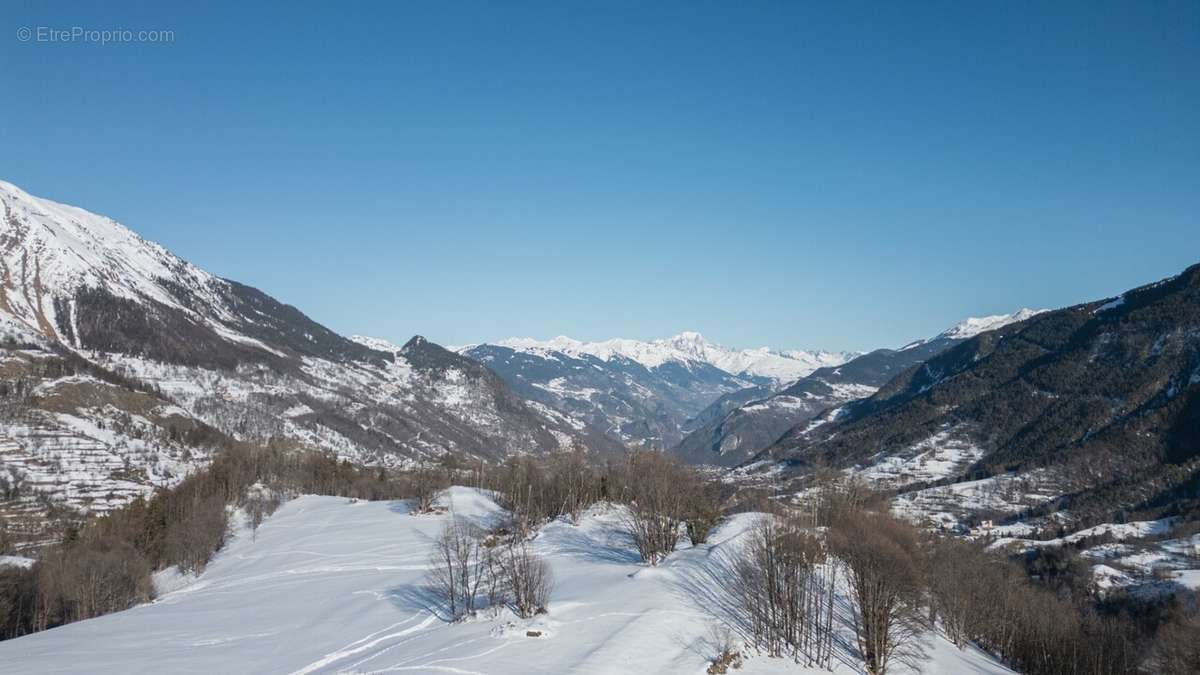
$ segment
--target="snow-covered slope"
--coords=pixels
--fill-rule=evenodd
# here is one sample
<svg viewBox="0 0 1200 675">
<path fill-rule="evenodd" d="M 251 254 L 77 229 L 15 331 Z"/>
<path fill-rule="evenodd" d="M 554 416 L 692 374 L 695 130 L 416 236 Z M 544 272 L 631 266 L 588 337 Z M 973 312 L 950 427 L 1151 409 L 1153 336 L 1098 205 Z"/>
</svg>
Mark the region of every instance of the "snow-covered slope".
<svg viewBox="0 0 1200 675">
<path fill-rule="evenodd" d="M 527 352 L 557 352 L 578 358 L 583 355 L 592 355 L 606 362 L 618 356 L 634 361 L 648 368 L 655 368 L 671 362 L 686 365 L 697 363 L 705 363 L 736 376 L 764 378 L 780 383 L 793 381 L 821 367 L 838 365 L 853 357 L 852 353 L 802 350 L 779 351 L 764 347 L 752 349 L 734 349 L 709 342 L 700 333 L 687 331 L 669 338 L 645 341 L 618 338 L 596 342 L 583 342 L 564 336 L 542 341 L 530 338 L 512 338 L 499 341 L 496 345 Z"/>
<path fill-rule="evenodd" d="M 433 540 L 448 516 L 412 516 L 406 503 L 352 502 L 342 498 L 308 496 L 286 503 L 251 536 L 242 535 L 221 552 L 195 582 L 165 594 L 152 604 L 0 643 L 0 661 L 11 674 L 168 672 L 175 673 L 280 674 L 389 672 L 523 674 L 534 673 L 703 673 L 714 653 L 708 636 L 719 609 L 701 600 L 723 592 L 713 574 L 727 554 L 735 550 L 755 515 L 741 513 L 717 531 L 708 545 L 677 550 L 660 568 L 645 568 L 619 532 L 620 512 L 614 507 L 592 509 L 577 526 L 561 521 L 548 525 L 533 542 L 534 550 L 549 560 L 556 582 L 547 614 L 523 621 L 506 611 L 455 624 L 445 623 L 424 583 Z M 959 651 L 939 636 L 927 635 L 928 657 L 922 672 L 996 674 L 1010 672 L 975 650 Z M 442 500 L 460 516 L 485 525 L 494 521 L 500 509 L 472 489 L 453 488 Z M 738 673 L 816 673 L 786 659 L 751 657 Z M 833 660 L 835 673 L 856 673 L 853 656 L 846 650 Z"/>
</svg>

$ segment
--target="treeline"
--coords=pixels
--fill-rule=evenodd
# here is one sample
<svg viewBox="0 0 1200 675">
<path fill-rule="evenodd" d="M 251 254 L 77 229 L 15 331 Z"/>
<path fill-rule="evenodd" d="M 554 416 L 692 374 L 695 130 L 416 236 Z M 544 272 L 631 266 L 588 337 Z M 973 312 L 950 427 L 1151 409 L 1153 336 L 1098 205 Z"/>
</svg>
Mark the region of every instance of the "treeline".
<svg viewBox="0 0 1200 675">
<path fill-rule="evenodd" d="M 773 656 L 789 656 L 806 665 L 829 667 L 832 658 L 833 587 L 840 583 L 848 592 L 846 623 L 853 632 L 855 652 L 871 675 L 887 675 L 897 664 L 916 665 L 922 660 L 921 635 L 938 628 L 960 648 L 973 643 L 1022 673 L 1033 675 L 1112 675 L 1134 673 L 1176 674 L 1200 672 L 1200 595 L 1185 590 L 1153 600 L 1110 594 L 1099 601 L 1092 592 L 1089 567 L 1053 551 L 1010 559 L 971 542 L 929 534 L 888 515 L 885 501 L 858 486 L 844 484 L 823 488 L 800 509 L 777 507 L 755 528 L 734 564 L 728 591 L 742 631 L 755 647 Z"/>
<path fill-rule="evenodd" d="M 413 474 L 358 467 L 325 454 L 272 447 L 237 445 L 221 451 L 210 465 L 169 489 L 164 489 L 99 518 L 68 526 L 61 542 L 41 550 L 32 568 L 0 567 L 0 640 L 122 610 L 153 598 L 152 573 L 176 564 L 184 571 L 200 571 L 228 537 L 230 507 L 244 507 L 254 527 L 279 504 L 282 495 L 307 493 L 344 496 L 365 499 L 393 499 L 417 496 L 419 479 Z"/>
<path fill-rule="evenodd" d="M 1017 559 L 1006 559 L 967 542 L 939 538 L 930 545 L 926 566 L 931 607 L 948 637 L 961 646 L 970 640 L 1023 672 L 1033 674 L 1085 674 L 1158 673 L 1169 675 L 1200 672 L 1200 618 L 1197 614 L 1199 595 L 1182 589 L 1177 593 L 1140 598 L 1113 592 L 1098 600 L 1091 592 L 1090 567 L 1059 551 L 1034 552 Z"/>
<path fill-rule="evenodd" d="M 481 485 L 494 489 L 500 503 L 512 513 L 513 527 L 524 534 L 545 522 L 564 515 L 576 523 L 583 511 L 598 501 L 626 504 L 625 530 L 644 561 L 654 565 L 671 552 L 684 534 L 695 544 L 704 543 L 721 515 L 720 506 L 726 495 L 721 485 L 707 479 L 697 470 L 659 452 L 636 451 L 601 465 L 592 464 L 582 452 L 575 451 L 540 460 L 524 457 L 510 459 L 480 481 Z"/>
</svg>

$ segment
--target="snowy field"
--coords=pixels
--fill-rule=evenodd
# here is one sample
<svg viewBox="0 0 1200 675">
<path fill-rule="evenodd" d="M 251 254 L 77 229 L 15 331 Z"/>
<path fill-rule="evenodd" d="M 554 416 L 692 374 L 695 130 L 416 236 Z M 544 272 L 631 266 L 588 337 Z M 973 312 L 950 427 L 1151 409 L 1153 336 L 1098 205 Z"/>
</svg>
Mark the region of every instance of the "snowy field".
<svg viewBox="0 0 1200 675">
<path fill-rule="evenodd" d="M 542 529 L 533 548 L 550 561 L 556 580 L 548 614 L 522 621 L 506 611 L 454 624 L 446 622 L 424 582 L 432 542 L 448 515 L 412 516 L 406 502 L 352 502 L 344 498 L 305 496 L 284 505 L 253 534 L 240 532 L 197 579 L 161 578 L 173 588 L 154 602 L 115 614 L 0 643 L 0 659 L 5 673 L 634 673 L 703 673 L 714 655 L 709 634 L 723 592 L 722 563 L 755 517 L 744 513 L 728 521 L 705 546 L 680 548 L 659 568 L 643 567 L 621 534 L 617 507 L 595 507 L 576 526 L 560 520 Z M 1009 672 L 976 651 L 959 651 L 941 637 L 929 635 L 925 673 L 978 674 Z M 490 499 L 472 490 L 454 487 L 442 500 L 460 516 L 487 525 L 502 513 Z M 738 673 L 815 673 L 787 660 L 752 656 Z M 835 673 L 860 672 L 849 648 L 835 649 Z"/>
</svg>

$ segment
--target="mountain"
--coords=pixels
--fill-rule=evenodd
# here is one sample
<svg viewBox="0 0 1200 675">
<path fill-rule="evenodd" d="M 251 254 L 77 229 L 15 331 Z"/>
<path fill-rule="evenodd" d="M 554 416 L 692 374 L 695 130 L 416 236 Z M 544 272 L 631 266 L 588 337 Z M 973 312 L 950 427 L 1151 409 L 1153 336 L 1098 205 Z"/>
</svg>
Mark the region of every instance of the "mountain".
<svg viewBox="0 0 1200 675">
<path fill-rule="evenodd" d="M 1200 268 L 1197 264 L 1177 276 L 1111 298 L 1044 313 L 971 337 L 890 381 L 870 398 L 845 405 L 838 415 L 818 425 L 797 425 L 759 458 L 788 476 L 801 477 L 817 465 L 844 468 L 900 492 L 897 509 L 948 524 L 995 515 L 1011 520 L 1040 518 L 1052 513 L 1055 524 L 1083 525 L 1143 516 L 1159 517 L 1195 507 L 1200 494 Z"/>
<path fill-rule="evenodd" d="M 4 349 L 0 351 L 0 470 L 5 486 L 22 485 L 21 498 L 32 504 L 37 494 L 50 494 L 80 509 L 101 506 L 179 479 L 218 444 L 241 439 L 329 449 L 350 460 L 391 465 L 455 454 L 496 460 L 515 453 L 542 453 L 578 446 L 616 452 L 617 443 L 540 404 L 528 404 L 488 368 L 416 336 L 401 348 L 345 338 L 257 289 L 207 273 L 110 219 L 34 196 L 0 181 L 0 336 Z"/>
<path fill-rule="evenodd" d="M 780 391 L 746 389 L 717 401 L 712 408 L 701 413 L 687 429 L 689 433 L 671 450 L 687 462 L 731 467 L 740 464 L 771 445 L 790 429 L 848 401 L 869 396 L 895 376 L 979 332 L 990 330 L 1037 315 L 1039 310 L 1023 309 L 1011 314 L 967 319 L 932 338 L 911 343 L 899 349 L 879 349 L 853 358 L 843 364 L 819 368 Z"/>
<path fill-rule="evenodd" d="M 683 437 L 689 421 L 719 398 L 760 386 L 765 392 L 821 366 L 843 362 L 848 355 L 828 352 L 777 352 L 765 348 L 736 350 L 709 343 L 700 334 L 687 332 L 668 339 L 645 342 L 621 339 L 587 343 L 564 337 L 543 341 L 520 338 L 458 348 L 461 353 L 492 368 L 522 396 L 550 407 L 591 428 L 601 429 L 620 442 L 659 448 L 671 447 Z"/>
</svg>

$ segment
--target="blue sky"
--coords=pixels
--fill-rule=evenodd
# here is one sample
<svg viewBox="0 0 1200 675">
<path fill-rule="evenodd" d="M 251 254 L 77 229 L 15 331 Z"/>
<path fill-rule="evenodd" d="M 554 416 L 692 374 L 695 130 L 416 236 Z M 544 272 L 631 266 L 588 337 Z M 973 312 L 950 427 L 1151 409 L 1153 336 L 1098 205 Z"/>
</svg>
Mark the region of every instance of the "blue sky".
<svg viewBox="0 0 1200 675">
<path fill-rule="evenodd" d="M 616 3 L 207 3 L 44 3 L 7 1 L 0 17 L 0 177 L 37 194 L 109 215 L 215 273 L 259 287 L 340 331 L 404 340 L 416 332 L 450 345 L 516 335 L 651 338 L 690 329 L 730 345 L 865 349 L 929 335 L 965 316 L 1073 304 L 1176 273 L 1200 256 L 1200 3 L 1106 3 Z M 173 30 L 170 44 L 21 43 L 19 27 Z"/>
</svg>

